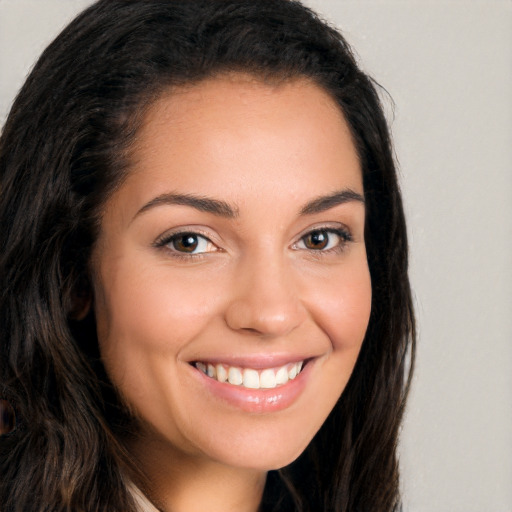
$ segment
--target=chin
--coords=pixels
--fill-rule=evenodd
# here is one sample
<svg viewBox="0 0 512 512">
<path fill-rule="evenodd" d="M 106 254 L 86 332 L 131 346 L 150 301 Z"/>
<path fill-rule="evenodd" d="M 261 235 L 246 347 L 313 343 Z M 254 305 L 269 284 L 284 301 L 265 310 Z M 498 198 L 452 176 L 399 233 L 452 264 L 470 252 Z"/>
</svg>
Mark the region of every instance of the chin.
<svg viewBox="0 0 512 512">
<path fill-rule="evenodd" d="M 304 452 L 317 430 L 315 427 L 305 431 L 304 426 L 291 430 L 287 424 L 284 428 L 266 428 L 262 427 L 248 428 L 241 434 L 225 435 L 226 443 L 222 443 L 215 448 L 210 444 L 208 452 L 203 452 L 204 455 L 225 465 L 237 468 L 265 472 L 282 468 L 292 463 Z"/>
</svg>

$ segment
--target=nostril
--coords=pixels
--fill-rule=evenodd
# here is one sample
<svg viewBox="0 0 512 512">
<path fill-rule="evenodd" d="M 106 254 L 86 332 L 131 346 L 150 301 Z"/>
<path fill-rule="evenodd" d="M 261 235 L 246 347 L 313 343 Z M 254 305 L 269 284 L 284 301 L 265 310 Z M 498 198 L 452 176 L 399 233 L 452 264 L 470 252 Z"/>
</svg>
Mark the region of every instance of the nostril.
<svg viewBox="0 0 512 512">
<path fill-rule="evenodd" d="M 10 403 L 6 400 L 0 398 L 0 436 L 8 434 L 14 431 L 16 427 L 16 418 L 14 409 Z"/>
<path fill-rule="evenodd" d="M 243 327 L 241 330 L 244 332 L 251 334 L 261 335 L 261 333 L 258 329 L 249 327 Z"/>
</svg>

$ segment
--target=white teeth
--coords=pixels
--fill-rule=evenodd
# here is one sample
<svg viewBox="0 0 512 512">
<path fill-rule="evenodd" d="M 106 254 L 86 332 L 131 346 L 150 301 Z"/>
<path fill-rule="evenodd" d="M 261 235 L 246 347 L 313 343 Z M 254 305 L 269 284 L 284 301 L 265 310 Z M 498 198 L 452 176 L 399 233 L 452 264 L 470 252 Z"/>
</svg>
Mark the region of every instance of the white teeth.
<svg viewBox="0 0 512 512">
<path fill-rule="evenodd" d="M 214 378 L 216 377 L 216 369 L 212 364 L 208 364 L 207 369 L 207 374 L 209 377 Z"/>
<path fill-rule="evenodd" d="M 217 380 L 220 382 L 226 382 L 228 378 L 228 376 L 227 372 L 225 368 L 222 364 L 217 364 L 216 367 Z"/>
<path fill-rule="evenodd" d="M 243 372 L 243 386 L 249 388 L 254 389 L 258 389 L 260 386 L 260 376 L 259 376 L 257 371 L 252 369 L 245 369 Z"/>
<path fill-rule="evenodd" d="M 295 379 L 302 369 L 304 361 L 296 363 L 290 363 L 277 368 L 271 368 L 260 370 L 230 366 L 220 363 L 215 365 L 210 363 L 195 362 L 196 368 L 208 376 L 222 383 L 227 383 L 238 386 L 242 386 L 250 389 L 271 389 L 285 384 L 290 380 Z"/>
<path fill-rule="evenodd" d="M 270 369 L 266 369 L 261 372 L 260 377 L 260 386 L 258 387 L 264 388 L 268 388 L 268 389 L 277 387 L 276 386 L 276 376 L 274 370 Z"/>
<path fill-rule="evenodd" d="M 277 385 L 281 385 L 287 383 L 289 379 L 288 373 L 287 366 L 280 367 L 276 374 L 276 383 Z"/>
<path fill-rule="evenodd" d="M 243 378 L 242 373 L 240 369 L 236 367 L 230 367 L 228 371 L 228 381 L 230 384 L 237 385 L 241 385 L 243 382 Z"/>
</svg>

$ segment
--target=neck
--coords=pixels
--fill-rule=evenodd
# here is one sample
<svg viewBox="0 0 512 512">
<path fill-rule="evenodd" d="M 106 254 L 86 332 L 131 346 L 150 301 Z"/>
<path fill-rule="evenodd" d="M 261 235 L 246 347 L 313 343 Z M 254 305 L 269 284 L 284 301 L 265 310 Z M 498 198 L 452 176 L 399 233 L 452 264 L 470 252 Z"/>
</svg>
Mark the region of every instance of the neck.
<svg viewBox="0 0 512 512">
<path fill-rule="evenodd" d="M 156 443 L 149 444 L 145 442 L 143 446 L 135 444 L 131 448 L 145 476 L 146 484 L 136 481 L 145 491 L 151 501 L 163 512 L 239 512 L 257 512 L 261 501 L 267 473 L 257 470 L 231 467 L 203 457 L 185 454 L 168 446 L 164 449 Z"/>
</svg>

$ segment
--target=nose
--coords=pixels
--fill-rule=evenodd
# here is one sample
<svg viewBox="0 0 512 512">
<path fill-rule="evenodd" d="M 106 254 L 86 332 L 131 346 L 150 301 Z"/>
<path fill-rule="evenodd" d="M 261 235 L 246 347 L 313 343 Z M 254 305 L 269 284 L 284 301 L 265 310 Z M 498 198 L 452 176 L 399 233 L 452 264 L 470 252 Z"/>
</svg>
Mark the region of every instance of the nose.
<svg viewBox="0 0 512 512">
<path fill-rule="evenodd" d="M 280 337 L 285 336 L 301 325 L 307 316 L 307 311 L 301 301 L 297 284 L 293 277 L 293 271 L 280 262 L 269 262 L 267 258 L 259 258 L 259 260 L 239 266 L 233 287 L 233 297 L 228 306 L 225 315 L 226 323 L 231 329 L 266 337 Z"/>
</svg>

